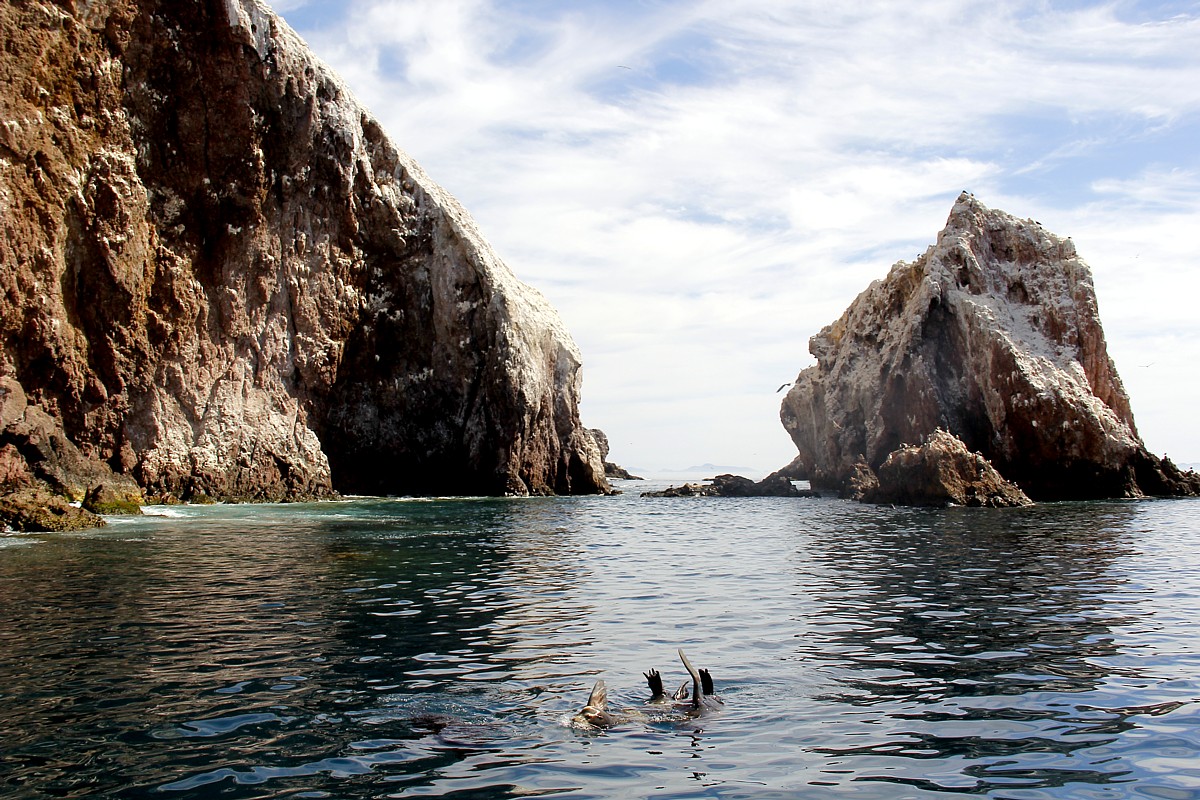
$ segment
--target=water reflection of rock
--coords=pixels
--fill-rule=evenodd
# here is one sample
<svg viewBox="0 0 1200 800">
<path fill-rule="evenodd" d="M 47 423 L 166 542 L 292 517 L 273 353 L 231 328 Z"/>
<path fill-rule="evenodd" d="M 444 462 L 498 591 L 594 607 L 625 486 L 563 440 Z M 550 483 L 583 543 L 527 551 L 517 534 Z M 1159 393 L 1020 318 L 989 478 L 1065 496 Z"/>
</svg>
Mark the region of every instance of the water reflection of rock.
<svg viewBox="0 0 1200 800">
<path fill-rule="evenodd" d="M 901 700 L 928 701 L 947 697 L 1053 691 L 1077 692 L 1091 689 L 1112 670 L 1102 660 L 1116 654 L 1110 627 L 1127 622 L 1128 609 L 1114 595 L 1122 595 L 1124 579 L 1109 568 L 1128 552 L 1119 531 L 1134 512 L 1130 505 L 1059 506 L 1009 511 L 963 510 L 959 512 L 904 511 L 864 516 L 858 529 L 823 533 L 803 559 L 841 573 L 838 582 L 809 591 L 817 605 L 802 639 L 805 656 L 822 662 L 839 673 L 840 700 L 856 704 Z"/>
</svg>

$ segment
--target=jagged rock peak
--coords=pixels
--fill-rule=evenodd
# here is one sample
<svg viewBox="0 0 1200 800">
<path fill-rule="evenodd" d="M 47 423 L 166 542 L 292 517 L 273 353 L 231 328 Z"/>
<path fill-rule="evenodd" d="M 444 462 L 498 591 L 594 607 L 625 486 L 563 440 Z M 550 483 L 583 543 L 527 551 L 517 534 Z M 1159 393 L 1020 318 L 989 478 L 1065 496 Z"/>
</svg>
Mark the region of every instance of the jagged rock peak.
<svg viewBox="0 0 1200 800">
<path fill-rule="evenodd" d="M 607 490 L 598 448 L 579 420 L 580 355 L 553 307 L 502 264 L 467 213 L 388 138 L 377 121 L 289 27 L 258 0 L 42 0 L 0 7 L 6 50 L 0 65 L 0 332 L 0 375 L 10 376 L 85 454 L 137 479 L 150 493 L 268 499 L 324 496 L 335 490 L 366 493 L 575 493 Z"/>
<path fill-rule="evenodd" d="M 837 320 L 810 339 L 810 350 L 819 363 L 801 372 L 781 406 L 781 420 L 799 449 L 798 462 L 815 486 L 847 491 L 858 464 L 876 472 L 893 451 L 923 441 L 938 428 L 946 429 L 1035 499 L 1103 497 L 1195 492 L 1200 484 L 1147 453 L 1136 431 L 1129 400 L 1107 350 L 1090 271 L 1071 241 L 1051 234 L 1038 223 L 988 208 L 965 192 L 957 200 L 936 243 L 913 262 L 897 262 L 883 280 L 873 282 Z"/>
</svg>

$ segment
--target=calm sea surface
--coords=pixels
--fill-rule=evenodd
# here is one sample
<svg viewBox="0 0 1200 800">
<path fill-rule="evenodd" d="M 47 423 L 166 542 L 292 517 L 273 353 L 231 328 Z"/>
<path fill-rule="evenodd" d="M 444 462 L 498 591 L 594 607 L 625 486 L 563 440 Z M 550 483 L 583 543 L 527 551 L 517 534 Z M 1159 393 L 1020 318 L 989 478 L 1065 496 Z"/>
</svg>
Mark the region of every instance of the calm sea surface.
<svg viewBox="0 0 1200 800">
<path fill-rule="evenodd" d="M 426 501 L 374 500 L 314 505 L 163 508 L 85 535 L 0 535 L 0 797 L 236 798 L 499 797 L 925 798 L 976 795 L 997 798 L 1200 798 L 1200 501 L 1052 504 L 1017 510 L 918 510 L 869 507 L 828 499 L 640 498 L 641 483 L 620 497 Z M 598 677 L 608 682 L 614 707 L 639 707 L 645 695 L 641 672 L 656 666 L 672 686 L 686 677 L 675 649 L 711 671 L 727 704 L 721 714 L 687 722 L 651 717 L 599 733 L 567 725 Z"/>
</svg>

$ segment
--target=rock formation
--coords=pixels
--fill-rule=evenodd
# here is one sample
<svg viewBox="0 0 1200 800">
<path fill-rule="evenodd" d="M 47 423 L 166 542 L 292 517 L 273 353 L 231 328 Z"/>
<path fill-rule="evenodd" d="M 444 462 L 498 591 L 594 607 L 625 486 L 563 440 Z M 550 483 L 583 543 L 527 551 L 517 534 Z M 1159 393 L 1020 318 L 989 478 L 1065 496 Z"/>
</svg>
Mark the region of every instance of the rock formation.
<svg viewBox="0 0 1200 800">
<path fill-rule="evenodd" d="M 1090 498 L 1200 493 L 1200 479 L 1148 453 L 1137 434 L 1127 395 L 1107 351 L 1089 267 L 1077 256 L 1072 241 L 1049 234 L 1037 223 L 987 208 L 966 192 L 959 197 L 936 244 L 912 263 L 898 262 L 884 280 L 873 282 L 838 320 L 810 339 L 810 350 L 819 363 L 801 372 L 782 404 L 781 419 L 800 452 L 793 466 L 807 473 L 812 485 L 847 492 L 857 467 L 877 472 L 894 450 L 922 442 L 939 427 L 951 433 L 1034 499 Z"/>
<path fill-rule="evenodd" d="M 852 496 L 864 502 L 919 506 L 942 506 L 1007 507 L 1028 505 L 1032 502 L 1016 485 L 1004 479 L 987 460 L 977 453 L 971 453 L 959 439 L 943 430 L 937 430 L 920 446 L 903 447 L 892 452 L 879 468 L 877 475 L 865 467 L 858 472 L 858 481 L 851 479 Z"/>
<path fill-rule="evenodd" d="M 30 405 L 20 384 L 10 377 L 0 377 L 0 526 L 23 531 L 58 531 L 90 528 L 104 525 L 100 514 L 140 514 L 143 495 L 137 484 L 127 476 L 115 474 L 107 464 L 85 456 L 63 433 L 57 421 L 39 407 Z"/>
<path fill-rule="evenodd" d="M 632 474 L 624 468 L 608 460 L 610 449 L 608 438 L 603 430 L 594 428 L 590 431 L 600 451 L 606 477 L 611 479 L 634 480 L 645 480 L 640 477 Z"/>
<path fill-rule="evenodd" d="M 781 477 L 788 480 L 805 481 L 809 479 L 807 468 L 800 456 L 796 456 L 791 462 L 770 474 L 768 478 L 776 478 Z"/>
<path fill-rule="evenodd" d="M 707 484 L 686 483 L 677 487 L 673 486 L 661 491 L 651 491 L 642 493 L 642 497 L 690 497 L 694 496 L 717 497 L 813 497 L 818 496 L 815 492 L 797 489 L 787 478 L 773 475 L 757 482 L 743 476 L 728 474 L 722 474 L 709 479 Z"/>
<path fill-rule="evenodd" d="M 23 488 L 0 493 L 0 530 L 9 529 L 27 532 L 57 532 L 102 527 L 106 524 L 102 517 L 88 510 L 69 503 L 64 497 L 52 493 L 42 488 Z"/>
<path fill-rule="evenodd" d="M 0 5 L 5 52 L 0 58 L 0 374 L 22 389 L 29 411 L 92 462 L 134 479 L 151 494 L 239 499 L 290 499 L 349 493 L 591 493 L 607 490 L 598 447 L 579 420 L 580 355 L 556 313 L 539 293 L 520 283 L 489 247 L 466 212 L 386 137 L 379 124 L 289 28 L 257 0 L 31 0 Z"/>
</svg>

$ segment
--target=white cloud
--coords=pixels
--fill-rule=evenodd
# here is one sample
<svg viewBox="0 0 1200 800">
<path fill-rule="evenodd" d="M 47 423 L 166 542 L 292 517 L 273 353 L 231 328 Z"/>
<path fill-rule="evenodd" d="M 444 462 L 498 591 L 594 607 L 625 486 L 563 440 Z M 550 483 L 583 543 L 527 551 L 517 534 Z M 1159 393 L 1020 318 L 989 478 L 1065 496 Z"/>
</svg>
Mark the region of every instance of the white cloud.
<svg viewBox="0 0 1200 800">
<path fill-rule="evenodd" d="M 777 420 L 777 387 L 809 363 L 807 338 L 839 315 L 856 294 L 898 259 L 911 259 L 933 241 L 958 191 L 968 187 L 983 201 L 1072 236 L 1093 266 L 1111 347 L 1130 390 L 1143 435 L 1151 448 L 1200 462 L 1200 434 L 1190 420 L 1198 389 L 1178 372 L 1137 367 L 1169 348 L 1173 367 L 1195 362 L 1200 350 L 1188 298 L 1196 296 L 1195 253 L 1184 233 L 1200 223 L 1200 157 L 1192 149 L 1200 104 L 1200 20 L 1184 17 L 1160 21 L 1128 3 L 1061 11 L 1044 2 L 802 3 L 750 0 L 602 4 L 421 0 L 356 0 L 336 22 L 302 33 L 382 120 L 394 139 L 470 209 L 505 260 L 556 304 L 585 353 L 585 421 L 609 430 L 616 460 L 657 468 L 709 461 L 772 468 L 790 459 L 793 451 Z"/>
</svg>

